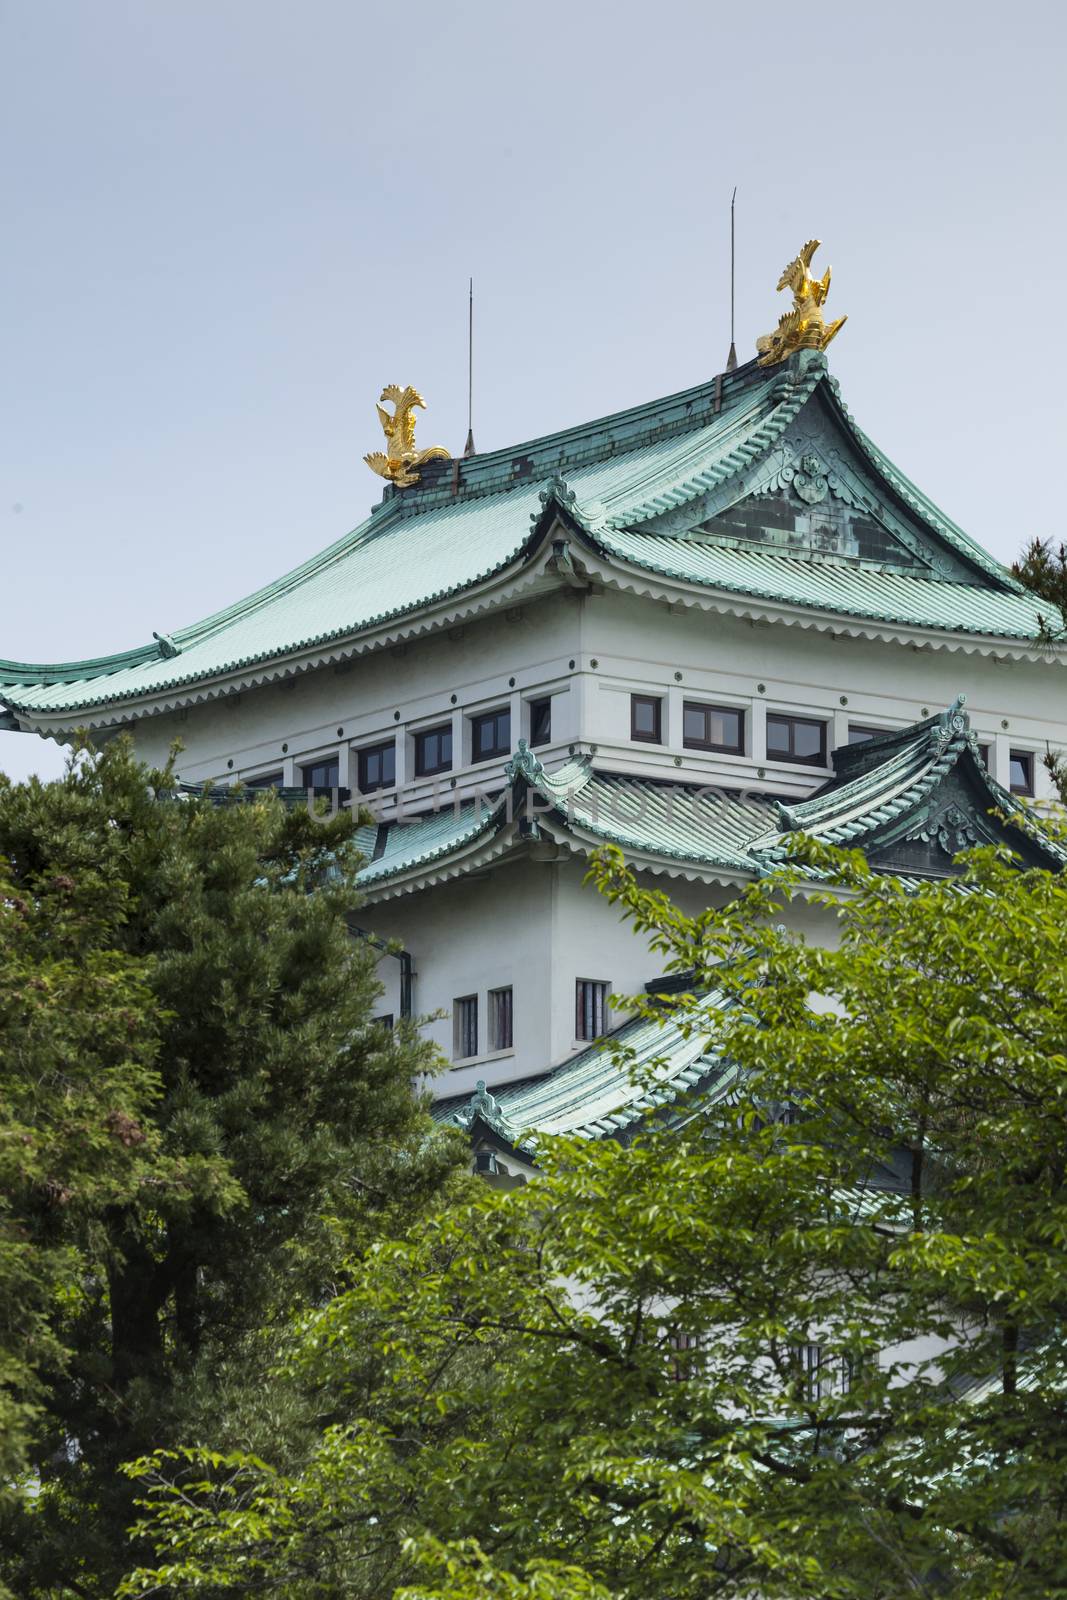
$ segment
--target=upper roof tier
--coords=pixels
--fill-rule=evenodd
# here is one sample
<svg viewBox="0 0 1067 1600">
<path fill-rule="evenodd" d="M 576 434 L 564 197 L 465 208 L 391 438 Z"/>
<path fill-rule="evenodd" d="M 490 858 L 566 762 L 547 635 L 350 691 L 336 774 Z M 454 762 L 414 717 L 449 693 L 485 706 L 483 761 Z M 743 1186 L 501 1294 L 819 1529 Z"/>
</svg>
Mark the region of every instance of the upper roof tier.
<svg viewBox="0 0 1067 1600">
<path fill-rule="evenodd" d="M 207 685 L 241 672 L 247 681 L 307 665 L 311 652 L 366 648 L 367 637 L 480 587 L 502 583 L 546 560 L 548 542 L 562 524 L 588 554 L 616 572 L 656 572 L 686 586 L 818 612 L 961 635 L 1032 642 L 1038 635 L 1038 602 L 895 468 L 850 418 L 821 352 L 803 350 L 779 366 L 763 370 L 754 362 L 673 396 L 504 451 L 423 466 L 420 482 L 406 489 L 387 488 L 381 502 L 361 526 L 287 575 L 211 617 L 133 650 L 92 660 L 49 665 L 0 661 L 0 701 L 28 719 L 96 712 L 88 721 L 111 720 L 199 697 Z"/>
</svg>

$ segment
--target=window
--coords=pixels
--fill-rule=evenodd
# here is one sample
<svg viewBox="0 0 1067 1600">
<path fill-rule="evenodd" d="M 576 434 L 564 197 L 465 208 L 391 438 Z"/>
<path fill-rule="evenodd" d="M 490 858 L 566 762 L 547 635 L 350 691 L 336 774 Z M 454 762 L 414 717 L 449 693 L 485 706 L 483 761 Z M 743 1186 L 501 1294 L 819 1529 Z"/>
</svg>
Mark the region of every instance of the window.
<svg viewBox="0 0 1067 1600">
<path fill-rule="evenodd" d="M 391 740 L 361 749 L 358 753 L 358 778 L 360 793 L 367 794 L 392 786 L 395 782 L 395 741 Z"/>
<path fill-rule="evenodd" d="M 816 765 L 826 765 L 826 723 L 817 720 L 769 713 L 766 724 L 767 755 L 769 759 Z"/>
<path fill-rule="evenodd" d="M 339 782 L 339 760 L 337 756 L 332 756 L 301 766 L 301 778 L 303 787 L 317 789 L 332 789 L 337 787 Z"/>
<path fill-rule="evenodd" d="M 987 772 L 990 770 L 990 748 L 989 744 L 979 744 L 977 748 L 977 753 L 978 759 Z"/>
<path fill-rule="evenodd" d="M 576 980 L 576 1005 L 575 1038 L 579 1040 L 593 1040 L 604 1034 L 606 1022 L 606 1005 L 609 985 L 606 981 Z"/>
<path fill-rule="evenodd" d="M 453 1004 L 454 1039 L 453 1052 L 454 1058 L 458 1060 L 476 1056 L 478 1052 L 478 999 L 476 995 L 456 999 Z"/>
<path fill-rule="evenodd" d="M 536 747 L 549 743 L 551 739 L 551 696 L 530 701 L 530 746 Z"/>
<path fill-rule="evenodd" d="M 246 787 L 252 789 L 281 788 L 283 784 L 283 774 L 280 770 L 264 774 L 261 774 L 246 778 L 244 782 Z"/>
<path fill-rule="evenodd" d="M 880 728 L 850 724 L 848 731 L 848 745 L 854 745 L 864 743 L 872 739 L 881 737 L 887 734 L 890 730 Z"/>
<path fill-rule="evenodd" d="M 386 1032 L 391 1032 L 394 1027 L 394 1014 L 384 1014 L 372 1019 L 372 1024 Z"/>
<path fill-rule="evenodd" d="M 637 741 L 661 743 L 661 710 L 662 702 L 660 698 L 640 695 L 631 695 L 631 738 Z"/>
<path fill-rule="evenodd" d="M 740 710 L 686 702 L 683 706 L 683 741 L 684 747 L 740 754 L 744 752 L 744 713 Z"/>
<path fill-rule="evenodd" d="M 495 1051 L 511 1049 L 513 1045 L 513 989 L 509 986 L 491 991 L 488 997 L 489 1003 L 489 1049 Z"/>
<path fill-rule="evenodd" d="M 803 1399 L 814 1401 L 840 1394 L 847 1394 L 852 1387 L 853 1367 L 851 1358 L 846 1355 L 834 1355 L 815 1342 L 798 1346 L 798 1355 L 802 1372 L 801 1385 Z"/>
<path fill-rule="evenodd" d="M 669 1365 L 668 1371 L 671 1381 L 689 1381 L 699 1372 L 701 1341 L 698 1335 L 675 1328 L 670 1330 L 667 1340 L 668 1348 L 675 1354 Z"/>
<path fill-rule="evenodd" d="M 510 709 L 504 708 L 499 710 L 477 716 L 471 717 L 472 745 L 472 761 L 476 762 L 509 755 L 511 746 Z"/>
<path fill-rule="evenodd" d="M 418 732 L 415 736 L 415 776 L 428 776 L 450 770 L 452 766 L 452 728 L 450 722 Z"/>
<path fill-rule="evenodd" d="M 1010 789 L 1012 793 L 1027 796 L 1034 796 L 1034 757 L 1031 751 L 1010 750 Z"/>
</svg>

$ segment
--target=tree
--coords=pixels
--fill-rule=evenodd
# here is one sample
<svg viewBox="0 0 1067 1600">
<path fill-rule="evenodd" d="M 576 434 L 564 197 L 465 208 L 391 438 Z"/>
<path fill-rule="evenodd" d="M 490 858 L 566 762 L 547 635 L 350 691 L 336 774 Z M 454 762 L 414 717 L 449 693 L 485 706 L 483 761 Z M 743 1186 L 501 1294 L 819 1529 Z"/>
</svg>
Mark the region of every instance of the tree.
<svg viewBox="0 0 1067 1600">
<path fill-rule="evenodd" d="M 1046 601 L 1052 609 L 1046 614 L 1038 614 L 1039 636 L 1048 645 L 1061 643 L 1067 636 L 1067 544 L 1061 542 L 1054 548 L 1050 540 L 1032 539 L 1025 548 L 1021 559 L 1012 566 L 1012 575 L 1028 589 Z M 1067 804 L 1067 766 L 1062 752 L 1047 749 L 1045 764 L 1064 804 Z"/>
<path fill-rule="evenodd" d="M 143 1449 L 202 1436 L 206 1423 L 251 1445 L 283 1450 L 285 1431 L 302 1420 L 274 1404 L 261 1381 L 280 1323 L 302 1306 L 321 1303 L 345 1281 L 343 1263 L 418 1213 L 457 1167 L 458 1146 L 433 1130 L 413 1083 L 436 1062 L 409 1024 L 390 1032 L 371 1017 L 378 987 L 372 951 L 348 931 L 358 865 L 351 815 L 328 819 L 286 810 L 275 796 L 182 796 L 170 769 L 147 771 L 123 740 L 76 758 L 58 783 L 0 784 L 1 931 L 13 960 L 0 987 L 7 1251 L 0 1263 L 12 1292 L 6 1334 L 29 1341 L 10 1373 L 31 1475 L 0 1518 L 0 1573 L 20 1596 L 108 1595 L 130 1561 L 131 1488 L 118 1466 Z"/>
<path fill-rule="evenodd" d="M 334 1416 L 296 1468 L 228 1453 L 155 1454 L 132 1466 L 158 1564 L 129 1577 L 122 1595 L 403 1595 L 413 1600 L 471 1600 L 474 1595 L 692 1600 L 731 1595 L 877 1600 L 908 1594 L 1037 1599 L 1067 1587 L 1067 1188 L 1067 882 L 988 850 L 971 853 L 960 878 L 912 885 L 872 873 L 861 858 L 810 847 L 806 862 L 693 919 L 639 885 L 611 850 L 594 869 L 600 886 L 691 982 L 688 993 L 633 1002 L 706 1034 L 709 1075 L 691 1102 L 653 1115 L 632 1141 L 539 1140 L 539 1177 L 519 1190 L 485 1190 L 404 1242 L 376 1246 L 360 1280 L 296 1328 L 283 1379 L 330 1398 Z M 782 906 L 799 893 L 818 902 L 835 936 L 826 948 L 805 944 L 781 927 Z"/>
</svg>

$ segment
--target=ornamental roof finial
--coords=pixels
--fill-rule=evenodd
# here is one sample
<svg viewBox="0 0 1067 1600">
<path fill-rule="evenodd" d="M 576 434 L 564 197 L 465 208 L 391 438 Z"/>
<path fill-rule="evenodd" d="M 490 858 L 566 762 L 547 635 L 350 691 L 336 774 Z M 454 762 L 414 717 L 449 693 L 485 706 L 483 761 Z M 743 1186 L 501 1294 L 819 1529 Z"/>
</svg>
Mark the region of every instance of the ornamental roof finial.
<svg viewBox="0 0 1067 1600">
<path fill-rule="evenodd" d="M 794 307 L 782 316 L 774 333 L 757 339 L 758 365 L 765 366 L 778 364 L 796 351 L 804 349 L 825 350 L 848 318 L 843 317 L 827 325 L 821 310 L 830 288 L 831 268 L 827 268 L 821 279 L 814 279 L 810 272 L 811 259 L 821 243 L 817 238 L 806 242 L 796 258 L 784 270 L 777 285 L 778 292 L 787 288 L 793 291 Z"/>
<path fill-rule="evenodd" d="M 375 472 L 400 487 L 407 487 L 419 481 L 419 469 L 425 462 L 435 459 L 451 459 L 450 451 L 437 445 L 417 452 L 415 448 L 415 408 L 425 408 L 425 402 L 419 393 L 409 385 L 402 389 L 399 385 L 391 384 L 383 389 L 379 400 L 394 402 L 394 412 L 391 416 L 379 402 L 377 411 L 387 442 L 387 453 L 373 452 L 364 457 L 366 464 Z"/>
</svg>

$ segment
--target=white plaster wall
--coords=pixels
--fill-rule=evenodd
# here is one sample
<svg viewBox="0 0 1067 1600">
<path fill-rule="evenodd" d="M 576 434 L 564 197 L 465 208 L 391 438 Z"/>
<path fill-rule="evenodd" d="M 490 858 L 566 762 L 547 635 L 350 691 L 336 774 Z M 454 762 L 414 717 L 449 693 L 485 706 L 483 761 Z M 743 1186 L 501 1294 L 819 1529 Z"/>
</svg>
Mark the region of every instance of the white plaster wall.
<svg viewBox="0 0 1067 1600">
<path fill-rule="evenodd" d="M 991 748 L 992 771 L 1006 786 L 1011 748 L 1033 751 L 1039 798 L 1052 793 L 1040 761 L 1046 746 L 1067 747 L 1064 667 L 864 640 L 669 608 L 666 604 L 614 591 L 577 595 L 569 590 L 462 628 L 292 680 L 136 724 L 135 737 L 146 758 L 160 760 L 176 736 L 186 745 L 179 769 L 188 780 L 233 779 L 279 768 L 295 784 L 301 763 L 338 752 L 343 786 L 355 787 L 358 747 L 396 736 L 399 797 L 408 811 L 429 805 L 433 795 L 500 785 L 503 761 L 470 766 L 469 714 L 510 705 L 513 743 L 529 730 L 529 699 L 550 692 L 553 697 L 553 739 L 540 754 L 550 768 L 564 762 L 573 748 L 593 749 L 602 768 L 798 795 L 812 791 L 830 770 L 767 760 L 764 723 L 768 709 L 811 715 L 828 720 L 830 748 L 847 741 L 849 722 L 892 728 L 918 721 L 966 693 L 973 728 Z M 746 751 L 740 757 L 686 750 L 682 743 L 682 706 L 686 697 L 739 707 L 746 715 Z M 417 729 L 451 719 L 454 725 L 454 771 L 434 780 L 414 780 L 412 740 Z M 664 744 L 654 747 L 630 740 L 630 694 L 655 693 L 664 699 Z M 396 792 L 375 799 L 383 817 L 396 815 Z"/>
<path fill-rule="evenodd" d="M 414 1008 L 418 1014 L 443 1009 L 447 1016 L 428 1025 L 427 1031 L 450 1061 L 453 1047 L 452 1006 L 455 998 L 476 993 L 484 1045 L 489 990 L 509 984 L 514 989 L 514 1048 L 510 1053 L 481 1056 L 447 1071 L 436 1086 L 441 1094 L 467 1092 L 482 1078 L 490 1088 L 547 1070 L 586 1045 L 574 1038 L 575 986 L 577 979 L 602 980 L 619 995 L 636 993 L 662 974 L 662 960 L 593 887 L 583 883 L 587 862 L 575 856 L 552 862 L 527 858 L 504 862 L 483 876 L 456 880 L 404 898 L 363 909 L 360 923 L 380 937 L 398 940 L 415 958 Z M 730 891 L 721 887 L 642 875 L 645 886 L 667 888 L 675 902 L 691 915 L 725 901 Z M 836 938 L 831 916 L 802 902 L 790 914 L 790 923 L 825 943 Z M 384 956 L 378 968 L 387 990 L 380 1011 L 399 1013 L 399 970 L 395 958 Z M 625 1012 L 615 1010 L 609 1024 L 623 1020 Z"/>
</svg>

